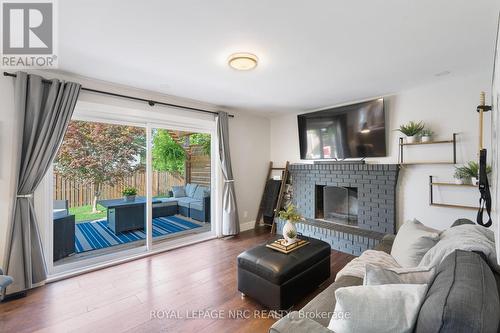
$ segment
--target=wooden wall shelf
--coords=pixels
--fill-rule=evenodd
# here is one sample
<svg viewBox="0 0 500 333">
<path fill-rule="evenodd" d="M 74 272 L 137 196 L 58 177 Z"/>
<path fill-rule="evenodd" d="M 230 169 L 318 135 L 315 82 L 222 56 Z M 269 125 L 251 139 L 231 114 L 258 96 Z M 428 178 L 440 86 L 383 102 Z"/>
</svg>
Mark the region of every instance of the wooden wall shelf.
<svg viewBox="0 0 500 333">
<path fill-rule="evenodd" d="M 432 206 L 442 207 L 449 208 L 455 208 L 464 209 L 477 210 L 480 208 L 478 207 L 463 205 L 454 204 L 438 203 L 434 202 L 433 193 L 433 186 L 448 186 L 476 188 L 478 188 L 478 186 L 470 184 L 459 184 L 447 182 L 434 182 L 433 180 L 433 176 L 429 176 L 429 205 Z"/>
<path fill-rule="evenodd" d="M 436 203 L 432 203 L 431 206 L 443 207 L 448 208 L 457 208 L 461 209 L 478 210 L 479 208 L 480 207 L 467 206 L 463 205 L 447 204 Z"/>
<path fill-rule="evenodd" d="M 400 137 L 399 140 L 399 150 L 398 163 L 401 165 L 407 165 L 409 166 L 414 165 L 437 164 L 457 164 L 456 149 L 456 139 L 457 133 L 453 133 L 452 140 L 442 140 L 427 142 L 405 143 L 404 138 Z M 438 162 L 428 161 L 406 162 L 404 160 L 404 148 L 410 146 L 424 146 L 433 145 L 435 144 L 452 144 L 453 151 L 452 152 L 452 161 L 436 161 Z"/>
<path fill-rule="evenodd" d="M 471 187 L 478 188 L 478 186 L 477 185 L 467 184 L 461 184 L 446 182 L 432 182 L 432 185 L 435 186 L 452 186 L 467 187 Z"/>
<path fill-rule="evenodd" d="M 448 143 L 452 143 L 455 141 L 451 140 L 440 140 L 438 141 L 422 142 L 408 143 L 404 143 L 404 141 L 401 145 L 405 146 L 422 145 L 442 144 Z"/>
</svg>

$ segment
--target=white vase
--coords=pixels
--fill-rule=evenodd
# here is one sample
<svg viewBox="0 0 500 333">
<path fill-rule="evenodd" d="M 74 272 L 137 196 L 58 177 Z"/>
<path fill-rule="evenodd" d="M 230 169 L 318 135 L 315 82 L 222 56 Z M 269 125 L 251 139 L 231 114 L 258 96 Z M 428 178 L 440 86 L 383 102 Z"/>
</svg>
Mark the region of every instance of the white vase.
<svg viewBox="0 0 500 333">
<path fill-rule="evenodd" d="M 411 144 L 416 142 L 417 141 L 417 137 L 415 136 L 407 136 L 406 139 L 406 143 Z"/>
<path fill-rule="evenodd" d="M 471 183 L 472 185 L 476 185 L 476 187 L 479 183 L 478 178 L 474 177 L 471 178 Z"/>
<path fill-rule="evenodd" d="M 297 241 L 297 237 L 293 238 L 288 237 L 287 235 L 290 231 L 294 231 L 295 235 L 297 235 L 297 231 L 295 225 L 289 221 L 287 221 L 284 226 L 283 229 L 283 236 L 286 241 L 287 241 L 287 245 L 293 244 L 293 243 Z"/>
<path fill-rule="evenodd" d="M 426 142 L 431 142 L 431 138 L 433 137 L 430 136 L 422 136 L 421 138 L 421 142 L 425 143 Z"/>
</svg>

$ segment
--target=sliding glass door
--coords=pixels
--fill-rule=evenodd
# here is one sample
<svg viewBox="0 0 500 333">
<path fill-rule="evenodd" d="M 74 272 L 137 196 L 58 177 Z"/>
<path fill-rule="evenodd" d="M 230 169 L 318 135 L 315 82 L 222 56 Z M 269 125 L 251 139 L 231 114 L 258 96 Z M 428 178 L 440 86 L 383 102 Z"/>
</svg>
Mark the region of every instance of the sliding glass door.
<svg viewBox="0 0 500 333">
<path fill-rule="evenodd" d="M 46 237 L 45 241 L 50 273 L 57 274 L 123 259 L 161 249 L 172 244 L 182 244 L 183 239 L 190 242 L 205 234 L 213 235 L 215 231 L 212 224 L 214 213 L 214 180 L 213 135 L 215 126 L 210 124 L 201 127 L 170 125 L 166 122 L 145 123 L 92 116 L 77 115 L 71 122 L 44 186 L 45 204 L 50 207 L 45 215 Z"/>
</svg>

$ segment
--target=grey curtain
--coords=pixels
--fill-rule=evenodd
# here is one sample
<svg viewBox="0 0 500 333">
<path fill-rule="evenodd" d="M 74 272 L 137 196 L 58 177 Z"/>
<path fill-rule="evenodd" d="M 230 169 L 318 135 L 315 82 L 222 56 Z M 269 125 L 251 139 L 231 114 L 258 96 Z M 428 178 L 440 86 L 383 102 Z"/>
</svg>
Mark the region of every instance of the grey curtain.
<svg viewBox="0 0 500 333">
<path fill-rule="evenodd" d="M 8 289 L 6 293 L 10 294 L 29 289 L 46 279 L 46 264 L 44 258 L 38 225 L 34 210 L 33 194 L 37 187 L 48 170 L 55 156 L 62 141 L 77 101 L 80 90 L 79 84 L 55 80 L 45 81 L 39 76 L 18 72 L 15 81 L 15 107 L 20 119 L 18 131 L 19 135 L 18 174 L 16 181 L 17 192 L 15 198 L 13 215 L 10 222 L 6 255 L 6 273 L 14 278 L 14 282 Z"/>
<path fill-rule="evenodd" d="M 222 232 L 223 236 L 236 235 L 240 233 L 240 227 L 236 199 L 233 175 L 232 170 L 229 143 L 228 114 L 225 112 L 219 112 L 217 119 L 217 126 L 219 146 L 219 151 L 220 163 L 224 180 L 224 185 L 222 199 Z"/>
</svg>

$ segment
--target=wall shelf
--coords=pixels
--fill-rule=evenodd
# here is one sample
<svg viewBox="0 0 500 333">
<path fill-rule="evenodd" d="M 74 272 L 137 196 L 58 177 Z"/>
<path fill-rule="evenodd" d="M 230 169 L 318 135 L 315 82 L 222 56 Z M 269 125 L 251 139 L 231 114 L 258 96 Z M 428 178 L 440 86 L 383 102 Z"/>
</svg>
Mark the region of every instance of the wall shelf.
<svg viewBox="0 0 500 333">
<path fill-rule="evenodd" d="M 478 207 L 468 206 L 462 205 L 448 204 L 434 203 L 433 203 L 429 205 L 432 206 L 449 208 L 469 209 L 470 210 L 477 210 L 480 208 Z"/>
<path fill-rule="evenodd" d="M 404 141 L 401 145 L 405 146 L 422 145 L 442 144 L 448 143 L 452 143 L 455 141 L 451 140 L 440 140 L 438 141 L 422 142 L 408 143 L 404 143 Z M 402 139 L 401 137 L 400 139 Z"/>
<path fill-rule="evenodd" d="M 477 185 L 467 184 L 461 184 L 446 182 L 432 182 L 432 185 L 435 186 L 456 186 L 467 187 L 471 187 L 478 188 L 478 186 Z"/>
<path fill-rule="evenodd" d="M 434 202 L 433 193 L 433 187 L 436 186 L 447 186 L 477 188 L 478 188 L 478 186 L 470 184 L 459 184 L 447 182 L 434 182 L 433 180 L 433 176 L 429 176 L 429 205 L 432 206 L 442 207 L 449 208 L 455 208 L 462 209 L 477 210 L 480 208 L 478 207 L 463 205 L 454 204 L 438 203 Z"/>
<path fill-rule="evenodd" d="M 457 163 L 456 150 L 456 139 L 457 133 L 453 133 L 452 140 L 442 140 L 427 142 L 405 143 L 403 137 L 399 137 L 399 150 L 398 163 L 404 166 L 432 164 L 448 164 L 452 165 Z M 404 148 L 411 146 L 424 146 L 433 145 L 436 144 L 452 144 L 452 161 L 435 161 L 437 162 L 429 161 L 406 162 L 404 162 Z"/>
</svg>

